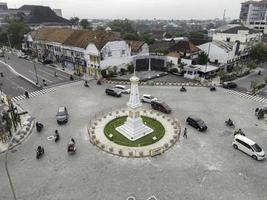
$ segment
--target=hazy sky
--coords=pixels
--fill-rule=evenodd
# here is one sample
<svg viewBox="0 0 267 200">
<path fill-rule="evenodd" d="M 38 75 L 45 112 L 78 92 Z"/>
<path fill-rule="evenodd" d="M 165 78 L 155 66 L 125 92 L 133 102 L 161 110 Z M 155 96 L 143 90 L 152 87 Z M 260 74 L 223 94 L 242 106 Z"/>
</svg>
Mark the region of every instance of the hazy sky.
<svg viewBox="0 0 267 200">
<path fill-rule="evenodd" d="M 240 7 L 240 3 L 246 0 L 0 0 L 7 2 L 9 8 L 17 8 L 24 4 L 45 5 L 49 6 L 52 8 L 61 8 L 64 17 L 69 18 L 72 16 L 77 16 L 80 18 L 118 18 L 141 19 L 155 19 L 153 18 L 162 19 L 207 19 L 222 18 L 224 9 L 226 9 L 226 17 L 237 18 L 239 17 Z"/>
</svg>

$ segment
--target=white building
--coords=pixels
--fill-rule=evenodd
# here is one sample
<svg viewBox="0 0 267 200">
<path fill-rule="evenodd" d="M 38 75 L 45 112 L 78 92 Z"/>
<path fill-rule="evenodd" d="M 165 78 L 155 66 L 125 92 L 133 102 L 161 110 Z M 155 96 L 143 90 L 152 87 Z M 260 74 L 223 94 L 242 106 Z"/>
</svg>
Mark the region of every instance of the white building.
<svg viewBox="0 0 267 200">
<path fill-rule="evenodd" d="M 254 29 L 263 31 L 266 35 L 267 33 L 267 0 L 262 0 L 260 1 L 249 1 L 241 3 L 240 19 L 243 24 L 248 27 Z"/>
<path fill-rule="evenodd" d="M 55 62 L 62 63 L 64 67 L 74 70 L 79 74 L 88 73 L 93 75 L 100 76 L 100 71 L 109 67 L 117 66 L 118 69 L 125 66 L 133 61 L 132 51 L 137 55 L 145 55 L 149 52 L 147 44 L 132 41 L 130 43 L 121 39 L 118 33 L 110 31 L 100 31 L 78 30 L 63 28 L 41 28 L 31 32 L 25 36 L 25 42 L 22 47 L 25 51 L 29 50 L 38 55 L 38 58 L 42 60 L 51 60 Z M 131 44 L 141 44 L 137 45 L 133 49 Z"/>
<path fill-rule="evenodd" d="M 233 42 L 217 41 L 213 41 L 198 46 L 198 48 L 199 48 L 207 54 L 208 54 L 209 61 L 213 63 L 220 64 L 224 66 L 225 66 L 234 62 L 240 58 L 240 54 L 239 43 L 237 42 Z"/>
<path fill-rule="evenodd" d="M 240 43 L 239 46 L 241 56 L 245 56 L 249 54 L 249 52 L 253 46 L 260 42 L 263 34 L 261 32 L 253 30 L 243 26 L 237 26 L 230 28 L 223 31 L 220 31 L 213 34 L 213 41 L 233 42 L 238 42 Z"/>
<path fill-rule="evenodd" d="M 203 78 L 215 76 L 217 72 L 219 69 L 220 68 L 215 66 L 209 65 L 191 65 L 189 66 L 185 66 L 184 68 L 185 72 L 184 77 L 187 78 L 191 79 L 195 79 L 199 77 L 203 77 Z"/>
</svg>

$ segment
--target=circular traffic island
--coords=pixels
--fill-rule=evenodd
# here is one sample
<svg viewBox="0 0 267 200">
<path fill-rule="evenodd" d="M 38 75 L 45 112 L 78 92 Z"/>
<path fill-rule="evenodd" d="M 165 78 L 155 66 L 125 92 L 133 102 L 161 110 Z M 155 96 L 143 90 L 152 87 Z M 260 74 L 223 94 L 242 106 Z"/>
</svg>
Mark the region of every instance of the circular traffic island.
<svg viewBox="0 0 267 200">
<path fill-rule="evenodd" d="M 117 144 L 120 145 L 131 147 L 141 147 L 145 146 L 150 145 L 157 142 L 163 137 L 165 133 L 165 129 L 163 125 L 158 121 L 155 119 L 145 116 L 141 116 L 142 119 L 144 124 L 149 127 L 153 130 L 153 132 L 141 138 L 134 141 L 132 141 L 128 139 L 116 130 L 116 128 L 124 124 L 127 118 L 127 116 L 122 116 L 116 118 L 112 120 L 105 126 L 104 131 L 105 136 L 111 141 L 112 141 Z"/>
<path fill-rule="evenodd" d="M 181 127 L 179 121 L 175 118 L 169 115 L 164 114 L 153 110 L 141 110 L 140 115 L 142 118 L 144 124 L 153 130 L 152 132 L 136 140 L 132 141 L 127 138 L 115 129 L 119 127 L 124 124 L 127 118 L 127 109 L 122 109 L 120 110 L 115 110 L 109 113 L 96 116 L 96 118 L 90 121 L 88 128 L 88 132 L 89 138 L 91 143 L 100 149 L 108 153 L 119 156 L 124 157 L 136 158 L 154 156 L 162 154 L 166 152 L 170 148 L 178 141 L 181 131 Z"/>
</svg>

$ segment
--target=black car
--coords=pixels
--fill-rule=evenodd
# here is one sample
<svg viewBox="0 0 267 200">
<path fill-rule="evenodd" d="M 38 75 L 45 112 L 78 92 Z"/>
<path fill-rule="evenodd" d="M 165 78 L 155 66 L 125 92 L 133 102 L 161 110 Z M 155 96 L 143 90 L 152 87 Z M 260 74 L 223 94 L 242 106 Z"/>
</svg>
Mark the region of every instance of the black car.
<svg viewBox="0 0 267 200">
<path fill-rule="evenodd" d="M 208 129 L 207 128 L 207 127 L 204 121 L 201 119 L 197 117 L 192 115 L 193 116 L 189 116 L 186 120 L 187 124 L 197 129 L 202 132 Z"/>
<path fill-rule="evenodd" d="M 117 97 L 121 97 L 121 92 L 116 89 L 112 88 L 107 88 L 105 91 L 106 94 L 108 95 Z"/>
<path fill-rule="evenodd" d="M 233 82 L 229 82 L 227 83 L 223 83 L 222 87 L 223 85 L 223 88 L 229 89 L 232 89 L 237 87 L 237 84 Z"/>
<path fill-rule="evenodd" d="M 157 101 L 152 101 L 151 104 L 152 109 L 160 111 L 167 114 L 171 113 L 171 109 L 165 102 Z"/>
<path fill-rule="evenodd" d="M 58 106 L 57 116 L 56 114 L 57 123 L 60 124 L 67 123 L 68 121 L 68 112 L 66 107 L 64 106 L 60 106 L 59 108 Z"/>
<path fill-rule="evenodd" d="M 42 64 L 46 65 L 47 64 L 52 64 L 52 61 L 50 60 L 44 60 L 43 59 Z"/>
</svg>

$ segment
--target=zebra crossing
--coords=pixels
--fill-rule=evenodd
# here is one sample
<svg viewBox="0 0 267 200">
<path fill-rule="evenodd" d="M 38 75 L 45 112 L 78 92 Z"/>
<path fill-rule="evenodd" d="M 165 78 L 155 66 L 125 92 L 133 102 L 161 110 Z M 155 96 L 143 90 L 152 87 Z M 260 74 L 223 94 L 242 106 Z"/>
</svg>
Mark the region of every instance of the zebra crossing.
<svg viewBox="0 0 267 200">
<path fill-rule="evenodd" d="M 263 97 L 257 95 L 255 96 L 248 94 L 233 90 L 225 90 L 228 94 L 240 96 L 240 97 L 252 100 L 252 101 L 256 101 L 263 104 L 267 104 L 267 99 Z"/>
<path fill-rule="evenodd" d="M 56 90 L 65 88 L 77 85 L 79 85 L 83 82 L 81 81 L 78 81 L 71 83 L 57 86 L 43 89 L 41 90 L 39 90 L 32 92 L 29 93 L 29 97 L 31 98 L 36 97 L 42 95 L 46 93 L 55 92 Z M 16 102 L 21 101 L 27 98 L 26 97 L 25 95 L 20 95 L 15 97 L 14 96 L 11 100 L 12 102 Z"/>
</svg>

